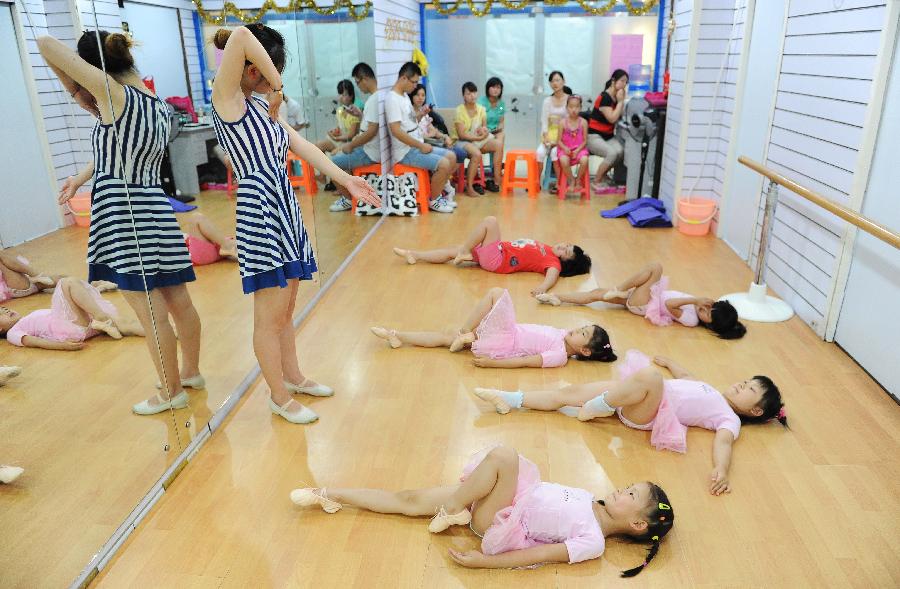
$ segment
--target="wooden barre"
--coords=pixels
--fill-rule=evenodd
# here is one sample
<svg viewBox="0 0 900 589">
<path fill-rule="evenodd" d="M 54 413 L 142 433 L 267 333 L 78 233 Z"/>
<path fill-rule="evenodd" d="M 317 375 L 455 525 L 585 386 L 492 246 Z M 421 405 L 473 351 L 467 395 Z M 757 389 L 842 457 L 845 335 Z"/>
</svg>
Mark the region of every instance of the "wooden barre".
<svg viewBox="0 0 900 589">
<path fill-rule="evenodd" d="M 886 227 L 841 205 L 829 200 L 815 192 L 804 187 L 776 172 L 744 156 L 740 156 L 737 161 L 768 178 L 772 181 L 786 188 L 872 235 L 900 250 L 900 236 Z"/>
</svg>

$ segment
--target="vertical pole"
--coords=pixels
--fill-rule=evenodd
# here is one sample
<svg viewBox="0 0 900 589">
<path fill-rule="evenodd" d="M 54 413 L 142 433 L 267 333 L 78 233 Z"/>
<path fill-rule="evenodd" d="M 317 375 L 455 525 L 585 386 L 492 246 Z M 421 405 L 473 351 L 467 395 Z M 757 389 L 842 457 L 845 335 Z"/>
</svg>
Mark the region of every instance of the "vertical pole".
<svg viewBox="0 0 900 589">
<path fill-rule="evenodd" d="M 755 277 L 755 282 L 758 286 L 764 284 L 764 277 L 769 245 L 778 196 L 778 184 L 770 180 L 766 195 L 766 201 L 759 247 Z"/>
</svg>

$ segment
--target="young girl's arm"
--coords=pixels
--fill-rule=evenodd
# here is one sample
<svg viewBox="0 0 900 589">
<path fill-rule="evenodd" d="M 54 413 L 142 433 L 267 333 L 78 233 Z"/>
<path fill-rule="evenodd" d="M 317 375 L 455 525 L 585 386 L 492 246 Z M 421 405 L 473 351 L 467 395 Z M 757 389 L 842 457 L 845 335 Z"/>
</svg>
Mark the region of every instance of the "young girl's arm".
<svg viewBox="0 0 900 589">
<path fill-rule="evenodd" d="M 555 562 L 564 563 L 569 562 L 568 550 L 564 542 L 554 544 L 542 544 L 525 549 L 515 550 L 493 555 L 486 555 L 476 550 L 461 552 L 450 550 L 451 558 L 460 565 L 470 568 L 516 568 L 529 566 L 537 564 Z"/>
<path fill-rule="evenodd" d="M 700 301 L 700 299 L 696 297 L 682 297 L 678 298 L 674 298 L 668 299 L 665 303 L 667 309 L 675 318 L 680 318 L 682 313 L 682 307 L 689 305 L 697 305 Z"/>
<path fill-rule="evenodd" d="M 576 148 L 572 150 L 572 153 L 577 153 L 584 149 L 587 145 L 588 129 L 588 124 L 586 120 L 580 117 L 579 116 L 580 126 L 582 133 L 583 140 Z"/>
<path fill-rule="evenodd" d="M 27 347 L 40 348 L 49 350 L 72 351 L 81 350 L 84 346 L 84 344 L 80 342 L 60 342 L 34 336 L 24 336 L 22 339 L 22 346 Z"/>
<path fill-rule="evenodd" d="M 502 359 L 493 359 L 485 357 L 475 357 L 473 364 L 478 367 L 495 368 L 518 368 L 531 367 L 540 368 L 544 365 L 542 355 L 536 354 L 534 355 Z"/>
<path fill-rule="evenodd" d="M 553 267 L 546 269 L 545 278 L 540 285 L 532 290 L 531 293 L 534 296 L 545 293 L 555 285 L 561 271 Z"/>
<path fill-rule="evenodd" d="M 675 379 L 697 380 L 697 379 L 686 369 L 667 357 L 661 356 L 656 356 L 654 359 L 654 363 L 664 368 L 668 369 Z"/>
<path fill-rule="evenodd" d="M 710 489 L 710 493 L 717 496 L 731 491 L 728 477 L 728 473 L 730 468 L 734 438 L 733 433 L 727 429 L 718 429 L 715 435 L 713 447 L 713 454 L 714 468 L 711 474 Z"/>
</svg>

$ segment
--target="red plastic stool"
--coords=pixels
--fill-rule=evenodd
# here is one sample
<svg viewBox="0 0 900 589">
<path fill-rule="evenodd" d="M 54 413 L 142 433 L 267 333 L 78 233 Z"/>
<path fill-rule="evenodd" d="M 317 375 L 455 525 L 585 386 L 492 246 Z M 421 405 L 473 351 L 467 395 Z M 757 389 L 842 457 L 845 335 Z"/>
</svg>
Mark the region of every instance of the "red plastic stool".
<svg viewBox="0 0 900 589">
<path fill-rule="evenodd" d="M 514 188 L 525 188 L 528 192 L 529 198 L 537 198 L 539 191 L 539 181 L 536 157 L 535 151 L 525 150 L 511 150 L 506 153 L 501 190 L 501 196 L 507 196 Z M 524 178 L 515 175 L 516 164 L 518 160 L 524 161 L 527 166 L 527 174 Z"/>
<path fill-rule="evenodd" d="M 460 193 L 464 193 L 466 189 L 466 167 L 464 163 L 460 163 L 458 166 L 456 182 L 456 190 Z M 473 181 L 473 185 L 479 185 L 483 188 L 485 188 L 486 182 L 485 167 L 484 167 L 483 158 L 480 163 L 479 170 L 476 177 Z"/>
<path fill-rule="evenodd" d="M 587 159 L 586 157 L 580 164 L 578 172 L 582 175 L 582 186 L 573 192 L 581 195 L 581 200 L 591 201 L 591 186 L 589 169 L 582 174 L 580 166 L 588 166 Z M 557 172 L 558 182 L 558 190 L 557 192 L 559 200 L 566 200 L 568 188 L 566 175 L 559 171 Z"/>
<path fill-rule="evenodd" d="M 394 175 L 399 176 L 407 173 L 416 174 L 418 181 L 417 202 L 421 214 L 425 215 L 429 214 L 430 206 L 430 194 L 431 190 L 430 181 L 430 174 L 428 170 L 409 166 L 402 164 L 396 164 L 393 169 Z"/>
<path fill-rule="evenodd" d="M 287 171 L 290 183 L 293 188 L 298 188 L 303 187 L 309 195 L 313 195 L 317 193 L 317 184 L 315 178 L 315 172 L 312 166 L 307 162 L 301 159 L 289 151 L 287 155 L 286 163 Z M 294 161 L 300 162 L 301 175 L 294 175 L 292 163 Z"/>
<path fill-rule="evenodd" d="M 382 171 L 382 167 L 380 163 L 375 163 L 369 165 L 355 168 L 351 171 L 353 176 L 363 176 L 371 174 L 381 175 Z M 356 215 L 357 203 L 356 199 L 351 197 L 352 213 Z"/>
</svg>

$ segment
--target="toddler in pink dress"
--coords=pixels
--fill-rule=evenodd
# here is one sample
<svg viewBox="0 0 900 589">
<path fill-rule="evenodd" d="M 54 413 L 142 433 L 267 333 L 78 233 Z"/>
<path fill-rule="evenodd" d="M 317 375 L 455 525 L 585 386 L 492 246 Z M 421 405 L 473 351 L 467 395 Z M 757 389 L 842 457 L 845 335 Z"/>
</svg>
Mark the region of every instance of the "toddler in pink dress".
<svg viewBox="0 0 900 589">
<path fill-rule="evenodd" d="M 400 348 L 404 343 L 421 347 L 447 347 L 452 352 L 457 352 L 469 346 L 476 357 L 475 365 L 481 367 L 509 368 L 528 367 L 550 368 L 564 366 L 571 355 L 583 360 L 611 362 L 616 359 L 606 331 L 598 325 L 591 325 L 568 331 L 549 326 L 517 323 L 513 303 L 507 290 L 493 287 L 480 302 L 471 316 L 456 334 L 436 332 L 406 332 L 373 326 L 372 332 L 377 336 L 388 341 L 392 348 Z"/>
</svg>

